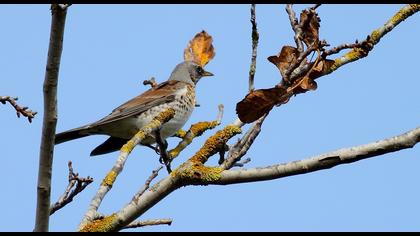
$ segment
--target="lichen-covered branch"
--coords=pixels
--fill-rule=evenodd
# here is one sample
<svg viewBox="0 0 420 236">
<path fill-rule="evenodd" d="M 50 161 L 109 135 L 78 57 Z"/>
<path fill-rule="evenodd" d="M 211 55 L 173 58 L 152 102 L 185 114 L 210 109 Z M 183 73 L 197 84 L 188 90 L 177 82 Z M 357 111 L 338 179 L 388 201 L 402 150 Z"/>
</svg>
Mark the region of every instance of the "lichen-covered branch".
<svg viewBox="0 0 420 236">
<path fill-rule="evenodd" d="M 128 141 L 121 149 L 120 154 L 115 164 L 103 180 L 101 184 L 99 189 L 94 197 L 91 202 L 88 210 L 79 226 L 79 230 L 83 228 L 90 222 L 92 222 L 103 199 L 112 187 L 116 179 L 123 169 L 125 163 L 129 155 L 136 145 L 138 145 L 146 136 L 162 126 L 165 123 L 172 119 L 175 113 L 174 109 L 170 108 L 162 112 L 151 121 L 150 123 L 146 125 L 135 134 L 133 138 Z M 105 217 L 104 219 L 109 220 Z"/>
<path fill-rule="evenodd" d="M 192 143 L 193 139 L 200 136 L 207 130 L 212 129 L 219 125 L 223 116 L 223 111 L 224 107 L 221 103 L 218 107 L 219 111 L 216 120 L 208 122 L 199 122 L 192 125 L 191 126 L 187 132 L 178 131 L 178 136 L 183 138 L 182 139 L 176 147 L 168 152 L 171 161 L 177 157 L 180 153 L 183 150 L 190 144 Z"/>
<path fill-rule="evenodd" d="M 65 23 L 67 12 L 67 8 L 63 9 L 56 4 L 51 4 L 51 10 L 52 16 L 48 54 L 46 70 L 43 87 L 44 103 L 44 108 L 42 132 L 39 159 L 39 164 L 37 190 L 37 201 L 35 225 L 34 231 L 39 232 L 46 232 L 49 228 L 50 202 L 52 167 L 54 145 L 54 141 L 56 129 L 57 117 L 57 87 L 63 43 Z"/>
<path fill-rule="evenodd" d="M 28 120 L 31 124 L 33 118 L 34 118 L 37 113 L 37 112 L 32 111 L 26 107 L 19 106 L 16 102 L 18 99 L 18 97 L 13 98 L 9 96 L 0 96 L 0 103 L 5 104 L 6 104 L 7 101 L 10 105 L 12 105 L 16 112 L 18 118 L 22 115 L 28 118 Z"/>
<path fill-rule="evenodd" d="M 375 30 L 369 35 L 365 41 L 366 43 L 366 47 L 357 47 L 353 49 L 344 55 L 334 60 L 334 64 L 329 68 L 329 70 L 324 73 L 324 75 L 328 74 L 334 71 L 340 67 L 346 64 L 357 60 L 367 56 L 369 51 L 371 51 L 375 45 L 379 42 L 382 37 L 384 36 L 400 23 L 406 19 L 420 10 L 420 4 L 408 4 L 400 9 L 396 14 L 381 27 Z"/>
<path fill-rule="evenodd" d="M 262 168 L 258 168 L 234 170 L 227 170 L 222 172 L 219 179 L 208 184 L 223 185 L 276 179 L 284 177 L 312 172 L 333 167 L 342 164 L 350 163 L 372 157 L 379 156 L 388 153 L 414 147 L 420 140 L 420 127 L 417 128 L 403 134 L 386 139 L 363 145 L 349 148 L 342 149 L 310 158 L 283 164 L 274 165 Z"/>
<path fill-rule="evenodd" d="M 89 184 L 93 182 L 93 178 L 89 176 L 85 178 L 78 177 L 78 173 L 73 172 L 72 162 L 70 161 L 68 162 L 69 174 L 68 179 L 69 183 L 65 191 L 58 201 L 50 207 L 50 215 L 54 214 L 56 211 L 62 208 L 72 201 L 74 197 L 85 189 Z M 72 187 L 76 186 L 74 189 Z"/>
</svg>

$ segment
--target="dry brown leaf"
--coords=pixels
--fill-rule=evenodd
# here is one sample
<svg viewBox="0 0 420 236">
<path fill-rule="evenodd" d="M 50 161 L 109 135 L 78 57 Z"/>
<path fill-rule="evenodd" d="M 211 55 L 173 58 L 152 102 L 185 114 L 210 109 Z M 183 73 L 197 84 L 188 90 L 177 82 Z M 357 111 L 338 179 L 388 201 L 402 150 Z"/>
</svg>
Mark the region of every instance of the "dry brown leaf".
<svg viewBox="0 0 420 236">
<path fill-rule="evenodd" d="M 268 57 L 267 60 L 277 66 L 277 67 L 281 72 L 282 75 L 288 67 L 294 62 L 295 62 L 299 54 L 297 48 L 290 46 L 285 45 L 287 46 L 283 46 L 283 47 L 278 55 Z"/>
<path fill-rule="evenodd" d="M 314 43 L 318 43 L 319 41 L 319 31 L 320 23 L 319 25 L 320 19 L 315 10 L 303 10 L 300 16 L 300 22 L 305 22 L 302 26 L 302 39 L 306 45 L 308 47 L 309 47 Z"/>
<path fill-rule="evenodd" d="M 335 62 L 334 60 L 324 59 L 322 60 L 320 60 L 314 67 L 309 75 L 309 77 L 313 80 L 325 74 Z"/>
<path fill-rule="evenodd" d="M 240 120 L 245 123 L 251 123 L 255 121 L 271 110 L 274 106 L 274 105 L 286 103 L 290 96 L 286 96 L 286 89 L 279 87 L 274 87 L 272 88 L 255 90 L 246 95 L 246 97 L 236 105 L 236 111 Z"/>
<path fill-rule="evenodd" d="M 308 90 L 316 90 L 317 88 L 317 83 L 312 79 L 308 77 L 304 77 L 300 83 L 300 88 L 302 88 L 302 89 L 307 91 Z"/>
<path fill-rule="evenodd" d="M 214 58 L 215 54 L 214 48 L 212 44 L 212 38 L 208 33 L 203 30 L 200 33 L 196 34 L 194 38 L 188 43 L 187 47 L 184 51 L 184 60 L 194 61 L 195 62 L 203 67 L 212 59 Z"/>
</svg>

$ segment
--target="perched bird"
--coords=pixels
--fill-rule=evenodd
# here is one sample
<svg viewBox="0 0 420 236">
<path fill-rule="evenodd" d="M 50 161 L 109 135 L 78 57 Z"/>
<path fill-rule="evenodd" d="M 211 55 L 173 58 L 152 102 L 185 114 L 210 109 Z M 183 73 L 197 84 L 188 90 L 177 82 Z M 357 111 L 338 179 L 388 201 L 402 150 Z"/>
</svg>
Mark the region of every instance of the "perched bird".
<svg viewBox="0 0 420 236">
<path fill-rule="evenodd" d="M 145 92 L 121 105 L 115 109 L 107 116 L 93 123 L 77 128 L 60 133 L 55 135 L 55 144 L 58 144 L 87 136 L 101 134 L 111 136 L 105 142 L 95 148 L 90 154 L 92 156 L 109 153 L 118 150 L 142 128 L 161 112 L 169 108 L 175 109 L 175 114 L 173 118 L 162 126 L 160 130 L 160 135 L 163 140 L 175 134 L 178 130 L 182 128 L 190 116 L 195 106 L 195 86 L 200 79 L 205 76 L 213 76 L 213 74 L 204 70 L 201 66 L 194 62 L 190 61 L 184 61 L 176 66 L 172 72 L 168 80 Z M 151 134 L 140 143 L 144 145 L 150 145 L 156 142 L 155 134 Z"/>
</svg>

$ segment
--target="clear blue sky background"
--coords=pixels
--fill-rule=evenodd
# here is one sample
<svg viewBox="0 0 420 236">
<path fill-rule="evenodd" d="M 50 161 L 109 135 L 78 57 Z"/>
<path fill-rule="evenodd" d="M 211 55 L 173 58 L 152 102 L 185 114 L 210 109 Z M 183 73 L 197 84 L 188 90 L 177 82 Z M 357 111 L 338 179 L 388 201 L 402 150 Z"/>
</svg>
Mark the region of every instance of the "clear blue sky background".
<svg viewBox="0 0 420 236">
<path fill-rule="evenodd" d="M 222 126 L 236 119 L 235 106 L 246 94 L 251 48 L 250 5 L 72 5 L 68 12 L 58 90 L 58 132 L 96 121 L 109 113 L 117 106 L 147 89 L 141 82 L 153 76 L 160 82 L 166 80 L 175 65 L 183 60 L 183 51 L 189 40 L 198 32 L 204 29 L 213 36 L 217 56 L 205 67 L 216 76 L 203 79 L 198 85 L 198 100 L 201 106 L 196 109 L 186 127 L 198 121 L 211 120 L 216 117 L 218 104 L 224 103 L 225 111 Z M 420 147 L 410 149 L 318 172 L 265 182 L 225 186 L 187 187 L 175 191 L 140 218 L 173 218 L 173 226 L 157 226 L 142 228 L 135 231 L 420 231 L 420 191 L 417 183 L 420 178 Z M 334 73 L 318 80 L 318 90 L 295 97 L 287 104 L 272 111 L 263 126 L 263 130 L 248 154 L 253 159 L 246 167 L 255 167 L 297 160 L 345 147 L 363 144 L 403 133 L 420 125 L 418 60 L 420 36 L 420 15 L 416 14 L 408 19 L 383 38 L 368 57 L 341 68 Z M 39 112 L 31 125 L 23 118 L 18 119 L 10 106 L 0 105 L 2 180 L 0 231 L 32 231 L 34 224 L 39 147 L 43 112 L 43 97 L 42 90 L 47 54 L 51 16 L 48 5 L 1 5 L 0 10 L 0 27 L 2 34 L 0 41 L 0 95 L 20 96 L 19 103 Z M 89 157 L 90 151 L 105 140 L 105 136 L 92 136 L 56 146 L 52 185 L 52 200 L 56 201 L 67 185 L 67 161 L 72 159 L 75 170 L 82 176 L 91 175 L 95 181 L 69 205 L 51 217 L 50 226 L 51 231 L 71 231 L 76 229 L 103 177 L 116 160 L 118 153 L 93 158 Z M 318 10 L 321 21 L 320 36 L 332 45 L 364 39 L 371 31 L 385 23 L 403 5 L 323 5 Z M 283 5 L 257 5 L 257 19 L 260 36 L 255 84 L 257 88 L 268 88 L 279 82 L 279 71 L 265 58 L 277 54 L 283 45 L 294 45 L 293 34 Z M 131 155 L 123 172 L 101 206 L 100 213 L 109 214 L 125 205 L 159 164 L 157 155 L 146 147 L 137 147 Z M 214 130 L 199 138 L 176 160 L 175 166 L 190 157 Z M 216 164 L 217 157 L 213 157 L 209 164 Z M 172 139 L 170 145 L 175 145 L 178 140 Z M 304 6 L 299 5 L 294 8 L 300 11 Z M 163 170 L 159 177 L 167 175 Z"/>
</svg>

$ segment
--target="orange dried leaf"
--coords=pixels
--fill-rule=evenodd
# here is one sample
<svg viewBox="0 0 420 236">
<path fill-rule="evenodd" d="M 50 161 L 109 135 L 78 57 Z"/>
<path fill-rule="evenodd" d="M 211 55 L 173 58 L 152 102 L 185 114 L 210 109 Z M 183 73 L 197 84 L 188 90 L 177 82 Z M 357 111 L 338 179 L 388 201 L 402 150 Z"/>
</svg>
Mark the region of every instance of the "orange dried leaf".
<svg viewBox="0 0 420 236">
<path fill-rule="evenodd" d="M 255 121 L 271 110 L 274 106 L 281 103 L 282 104 L 287 102 L 290 96 L 286 96 L 286 89 L 278 87 L 273 87 L 275 88 L 263 89 L 255 90 L 246 95 L 246 97 L 236 105 L 236 112 L 240 120 L 245 123 L 251 123 Z"/>
<path fill-rule="evenodd" d="M 195 35 L 195 37 L 188 43 L 187 47 L 184 51 L 184 60 L 188 60 L 193 61 L 202 66 L 203 67 L 212 59 L 214 58 L 215 54 L 214 48 L 212 44 L 212 38 L 208 33 L 203 30 L 203 31 Z"/>
<path fill-rule="evenodd" d="M 278 55 L 267 57 L 269 58 L 266 59 L 278 67 L 277 68 L 281 71 L 282 75 L 288 67 L 294 62 L 295 62 L 299 54 L 297 48 L 290 46 L 283 46 L 283 47 L 279 54 Z"/>
<path fill-rule="evenodd" d="M 318 43 L 319 41 L 319 35 L 320 19 L 315 11 L 316 10 L 303 10 L 300 16 L 300 22 L 305 22 L 302 26 L 302 38 L 305 44 L 309 47 L 314 43 Z"/>
</svg>

